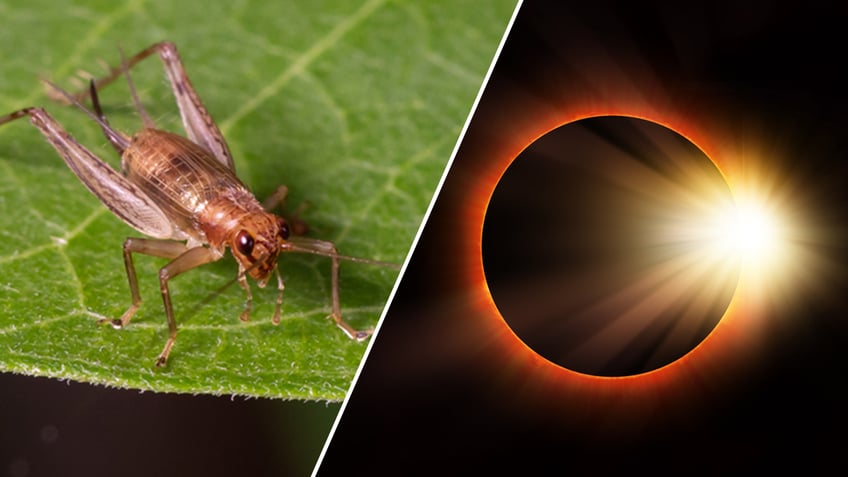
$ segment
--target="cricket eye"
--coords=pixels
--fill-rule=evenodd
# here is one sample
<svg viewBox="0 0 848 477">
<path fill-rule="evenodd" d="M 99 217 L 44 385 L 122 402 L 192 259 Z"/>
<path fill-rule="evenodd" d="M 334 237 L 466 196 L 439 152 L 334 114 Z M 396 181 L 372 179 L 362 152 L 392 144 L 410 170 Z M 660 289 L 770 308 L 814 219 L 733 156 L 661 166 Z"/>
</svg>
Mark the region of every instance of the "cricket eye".
<svg viewBox="0 0 848 477">
<path fill-rule="evenodd" d="M 290 234 L 290 230 L 288 225 L 283 219 L 279 219 L 279 235 L 285 240 L 289 239 Z"/>
<path fill-rule="evenodd" d="M 237 235 L 236 240 L 237 249 L 242 255 L 249 256 L 251 255 L 254 247 L 254 240 L 252 236 L 245 230 L 241 230 Z"/>
</svg>

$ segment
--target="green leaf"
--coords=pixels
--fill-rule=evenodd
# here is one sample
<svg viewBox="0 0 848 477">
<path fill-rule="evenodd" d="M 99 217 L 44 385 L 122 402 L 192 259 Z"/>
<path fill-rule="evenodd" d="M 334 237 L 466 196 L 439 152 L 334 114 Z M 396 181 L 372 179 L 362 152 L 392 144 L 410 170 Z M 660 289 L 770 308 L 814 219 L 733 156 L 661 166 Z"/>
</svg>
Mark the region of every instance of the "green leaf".
<svg viewBox="0 0 848 477">
<path fill-rule="evenodd" d="M 239 175 L 262 200 L 280 184 L 289 186 L 288 208 L 309 203 L 302 216 L 314 237 L 333 241 L 344 255 L 401 263 L 405 258 L 512 11 L 514 2 L 434 2 L 348 1 L 300 2 L 245 1 L 205 3 L 202 13 L 185 3 L 162 1 L 56 3 L 40 0 L 16 6 L 0 3 L 2 58 L 0 65 L 0 114 L 33 105 L 44 106 L 79 140 L 117 168 L 120 162 L 93 122 L 78 110 L 49 102 L 37 77 L 46 77 L 71 90 L 79 73 L 103 74 L 102 62 L 119 63 L 119 45 L 129 55 L 163 38 L 177 43 L 191 80 L 230 142 Z M 156 274 L 165 260 L 138 255 L 135 259 L 144 303 L 129 326 L 119 331 L 94 324 L 99 317 L 119 317 L 131 301 L 120 251 L 124 237 L 140 235 L 113 216 L 79 182 L 41 135 L 23 119 L 0 126 L 0 370 L 155 391 L 251 395 L 314 400 L 341 400 L 368 344 L 352 342 L 326 318 L 330 310 L 329 261 L 323 257 L 296 255 L 282 256 L 280 266 L 286 285 L 281 325 L 271 324 L 277 287 L 254 288 L 252 322 L 238 321 L 245 297 L 238 285 L 221 288 L 234 278 L 237 268 L 231 257 L 186 273 L 170 282 L 179 334 L 165 370 L 152 367 L 168 335 Z M 342 314 L 357 328 L 375 327 L 398 273 L 390 268 L 344 262 L 341 273 Z M 157 59 L 147 60 L 132 71 L 141 99 L 160 128 L 182 132 L 178 112 Z M 101 100 L 113 125 L 131 134 L 141 125 L 123 80 L 101 91 Z"/>
</svg>

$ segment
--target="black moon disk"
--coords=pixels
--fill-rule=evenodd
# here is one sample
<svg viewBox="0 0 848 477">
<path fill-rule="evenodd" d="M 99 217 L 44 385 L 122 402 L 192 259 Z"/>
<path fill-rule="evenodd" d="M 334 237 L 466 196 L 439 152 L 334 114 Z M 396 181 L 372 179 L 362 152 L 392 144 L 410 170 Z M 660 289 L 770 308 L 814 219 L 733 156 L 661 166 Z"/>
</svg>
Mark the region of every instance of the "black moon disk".
<svg viewBox="0 0 848 477">
<path fill-rule="evenodd" d="M 740 269 L 738 262 L 710 257 L 681 230 L 716 204 L 733 202 L 729 187 L 718 168 L 704 152 L 682 135 L 656 122 L 625 116 L 600 116 L 568 123 L 538 138 L 515 158 L 494 189 L 484 220 L 482 248 L 486 284 L 501 315 L 518 338 L 542 357 L 569 370 L 597 376 L 628 376 L 656 370 L 684 356 L 706 338 L 722 318 L 736 290 Z"/>
</svg>

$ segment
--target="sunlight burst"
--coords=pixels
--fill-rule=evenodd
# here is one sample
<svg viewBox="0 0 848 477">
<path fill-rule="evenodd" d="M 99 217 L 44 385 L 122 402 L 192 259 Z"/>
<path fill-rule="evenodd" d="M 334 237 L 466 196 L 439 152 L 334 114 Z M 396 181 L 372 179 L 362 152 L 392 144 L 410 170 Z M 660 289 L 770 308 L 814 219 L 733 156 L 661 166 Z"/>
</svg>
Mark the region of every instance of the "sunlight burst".
<svg viewBox="0 0 848 477">
<path fill-rule="evenodd" d="M 747 266 L 763 267 L 771 261 L 778 260 L 782 241 L 780 223 L 773 211 L 768 209 L 766 205 L 753 199 L 745 199 L 736 204 L 719 211 L 715 228 L 716 245 L 718 249 L 740 260 Z"/>
</svg>

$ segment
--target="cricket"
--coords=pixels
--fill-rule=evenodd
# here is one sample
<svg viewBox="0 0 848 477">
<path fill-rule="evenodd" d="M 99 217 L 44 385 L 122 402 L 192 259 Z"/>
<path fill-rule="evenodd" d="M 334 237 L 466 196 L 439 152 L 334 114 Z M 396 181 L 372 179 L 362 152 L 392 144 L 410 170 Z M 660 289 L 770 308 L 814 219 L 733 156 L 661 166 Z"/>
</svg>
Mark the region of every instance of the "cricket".
<svg viewBox="0 0 848 477">
<path fill-rule="evenodd" d="M 165 366 L 176 339 L 178 329 L 169 292 L 169 281 L 188 270 L 222 259 L 228 247 L 238 264 L 237 281 L 247 296 L 240 319 L 245 322 L 250 319 L 252 296 L 247 279 L 248 274 L 263 289 L 274 274 L 278 291 L 273 323 L 280 324 L 284 284 L 277 265 L 278 256 L 284 252 L 315 254 L 331 258 L 331 319 L 351 339 L 362 342 L 371 335 L 372 329 L 357 330 L 342 318 L 339 287 L 339 261 L 344 260 L 396 268 L 396 264 L 340 255 L 332 242 L 300 236 L 296 233 L 305 227 L 301 222 L 287 220 L 271 212 L 285 200 L 288 189 L 282 185 L 262 204 L 236 175 L 233 159 L 225 139 L 190 82 L 175 45 L 167 41 L 154 44 L 127 59 L 121 50 L 121 67 L 112 67 L 107 75 L 90 81 L 88 90 L 72 94 L 45 80 L 53 98 L 76 106 L 99 125 L 108 142 L 121 157 L 121 172 L 117 171 L 77 141 L 42 107 L 27 107 L 0 117 L 0 126 L 25 116 L 39 130 L 81 182 L 115 215 L 147 238 L 127 238 L 123 244 L 123 255 L 132 303 L 119 319 L 98 319 L 97 324 L 108 324 L 118 330 L 128 325 L 142 303 L 132 254 L 143 254 L 171 260 L 159 272 L 160 289 L 170 334 L 155 363 L 156 368 Z M 155 54 L 161 59 L 179 110 L 186 137 L 158 129 L 142 105 L 130 75 L 130 69 L 144 59 Z M 105 117 L 97 92 L 122 75 L 126 78 L 133 101 L 144 127 L 132 136 L 112 128 Z M 81 103 L 90 97 L 93 111 Z"/>
</svg>

